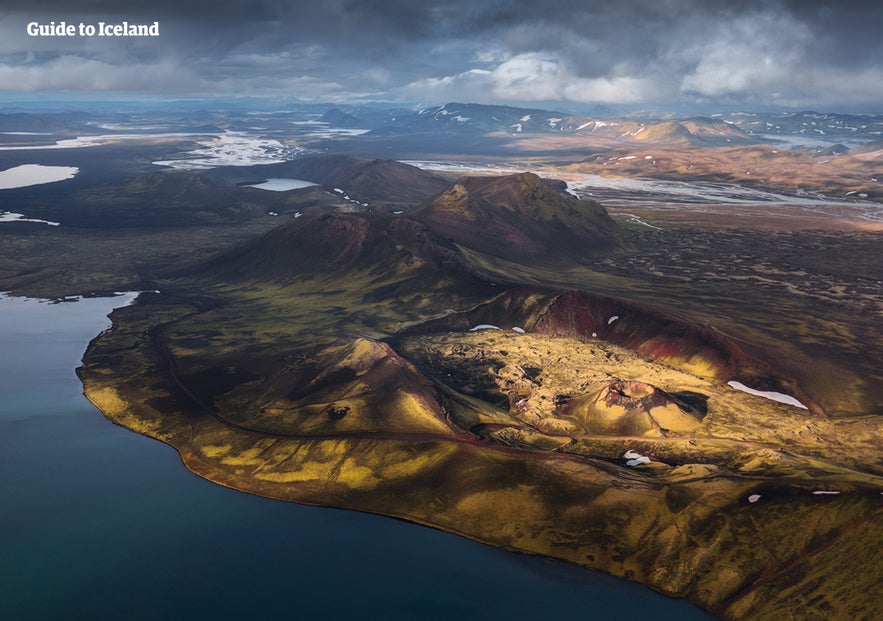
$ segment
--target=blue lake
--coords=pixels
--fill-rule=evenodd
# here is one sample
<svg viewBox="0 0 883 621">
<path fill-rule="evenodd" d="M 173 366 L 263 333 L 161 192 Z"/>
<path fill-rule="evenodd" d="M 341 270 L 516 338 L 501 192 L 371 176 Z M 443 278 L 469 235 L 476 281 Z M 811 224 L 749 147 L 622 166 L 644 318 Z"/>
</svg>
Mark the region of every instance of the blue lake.
<svg viewBox="0 0 883 621">
<path fill-rule="evenodd" d="M 554 561 L 509 553 L 443 533 L 388 518 L 333 509 L 308 507 L 261 498 L 214 485 L 186 471 L 173 449 L 109 423 L 84 397 L 74 371 L 90 339 L 110 325 L 105 315 L 125 298 L 92 299 L 56 304 L 0 296 L 0 542 L 0 620 L 334 619 L 522 619 L 572 615 L 591 620 L 645 616 L 656 621 L 712 618 L 686 602 L 664 597 L 638 585 Z"/>
</svg>

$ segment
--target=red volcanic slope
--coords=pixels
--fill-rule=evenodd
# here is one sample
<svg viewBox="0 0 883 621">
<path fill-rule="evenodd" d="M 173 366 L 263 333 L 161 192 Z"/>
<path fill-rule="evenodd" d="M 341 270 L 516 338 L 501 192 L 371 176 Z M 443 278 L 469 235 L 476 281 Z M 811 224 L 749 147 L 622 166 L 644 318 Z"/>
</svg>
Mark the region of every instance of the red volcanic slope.
<svg viewBox="0 0 883 621">
<path fill-rule="evenodd" d="M 654 307 L 627 300 L 575 290 L 562 291 L 536 287 L 513 287 L 493 300 L 464 312 L 454 313 L 407 329 L 403 334 L 408 334 L 469 329 L 477 324 L 490 324 L 506 329 L 520 327 L 528 332 L 588 339 L 597 338 L 634 351 L 654 360 L 723 382 L 736 380 L 761 390 L 772 390 L 793 395 L 816 412 L 822 412 L 821 407 L 788 375 L 770 363 L 745 353 L 733 339 L 716 330 Z"/>
</svg>

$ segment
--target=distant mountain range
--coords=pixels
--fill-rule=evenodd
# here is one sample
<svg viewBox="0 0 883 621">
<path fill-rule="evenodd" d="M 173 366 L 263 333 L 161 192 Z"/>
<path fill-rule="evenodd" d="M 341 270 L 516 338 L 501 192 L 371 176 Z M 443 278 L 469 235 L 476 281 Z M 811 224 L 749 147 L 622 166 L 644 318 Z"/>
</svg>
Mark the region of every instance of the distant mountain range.
<svg viewBox="0 0 883 621">
<path fill-rule="evenodd" d="M 810 137 L 824 140 L 828 142 L 866 142 L 872 140 L 879 140 L 883 134 L 883 115 L 861 115 L 826 113 L 807 111 L 793 113 L 731 113 L 714 117 L 736 126 L 747 134 L 754 136 L 766 135 Z"/>
<path fill-rule="evenodd" d="M 535 136 L 585 137 L 602 141 L 689 146 L 738 146 L 778 139 L 804 145 L 834 144 L 839 143 L 851 147 L 881 139 L 883 135 L 883 115 L 865 115 L 812 112 L 730 112 L 699 116 L 679 116 L 647 111 L 614 116 L 614 111 L 598 107 L 589 116 L 537 108 L 450 102 L 443 105 L 414 110 L 399 106 L 375 104 L 295 104 L 283 110 L 262 111 L 230 108 L 194 111 L 109 112 L 79 111 L 29 113 L 18 110 L 0 111 L 0 142 L 18 144 L 38 141 L 41 136 L 22 136 L 21 133 L 34 132 L 58 137 L 114 132 L 133 133 L 145 129 L 212 134 L 224 131 L 263 132 L 267 135 L 289 134 L 294 130 L 307 133 L 323 130 L 360 130 L 354 133 L 342 132 L 353 141 L 367 144 L 385 140 L 423 137 L 440 139 L 485 138 L 508 140 L 512 137 Z"/>
<path fill-rule="evenodd" d="M 356 105 L 329 107 L 318 120 L 332 127 L 370 128 L 372 135 L 399 135 L 413 133 L 452 133 L 466 135 L 480 133 L 581 135 L 650 143 L 668 143 L 698 146 L 719 146 L 755 144 L 769 138 L 790 136 L 833 143 L 842 142 L 853 145 L 879 139 L 883 134 L 883 115 L 863 115 L 813 112 L 732 112 L 699 116 L 674 117 L 665 115 L 630 114 L 617 117 L 612 110 L 596 109 L 592 115 L 586 116 L 536 108 L 449 102 L 443 105 L 411 111 L 399 108 L 386 111 Z"/>
<path fill-rule="evenodd" d="M 623 119 L 615 120 L 576 116 L 545 110 L 463 103 L 449 103 L 435 108 L 425 108 L 412 115 L 397 120 L 373 131 L 389 135 L 419 133 L 452 133 L 468 135 L 478 133 L 501 133 L 515 136 L 527 134 L 569 135 L 647 143 L 661 143 L 700 146 L 725 146 L 757 143 L 758 139 L 749 135 L 733 124 L 717 119 L 699 117 L 675 121 L 643 121 Z"/>
</svg>

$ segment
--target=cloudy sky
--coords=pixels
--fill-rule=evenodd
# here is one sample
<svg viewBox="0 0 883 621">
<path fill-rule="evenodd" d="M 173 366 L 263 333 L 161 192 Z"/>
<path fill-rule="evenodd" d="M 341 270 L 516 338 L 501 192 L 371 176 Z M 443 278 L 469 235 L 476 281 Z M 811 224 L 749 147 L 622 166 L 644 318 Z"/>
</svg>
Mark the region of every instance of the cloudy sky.
<svg viewBox="0 0 883 621">
<path fill-rule="evenodd" d="M 686 103 L 801 107 L 821 110 L 883 112 L 883 2 L 851 0 L 824 2 L 813 0 L 425 0 L 251 0 L 154 0 L 3 0 L 0 10 L 0 91 L 33 93 L 66 91 L 184 96 L 268 96 L 328 101 L 373 100 L 431 103 L 450 101 L 531 103 L 548 102 L 668 105 Z M 52 21 L 160 23 L 160 37 L 153 39 L 29 37 L 27 23 Z"/>
</svg>

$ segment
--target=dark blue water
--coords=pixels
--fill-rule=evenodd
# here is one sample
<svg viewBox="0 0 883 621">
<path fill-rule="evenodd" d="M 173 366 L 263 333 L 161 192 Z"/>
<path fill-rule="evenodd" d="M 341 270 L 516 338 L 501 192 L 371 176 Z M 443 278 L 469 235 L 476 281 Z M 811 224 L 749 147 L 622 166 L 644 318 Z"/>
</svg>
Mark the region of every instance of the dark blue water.
<svg viewBox="0 0 883 621">
<path fill-rule="evenodd" d="M 666 598 L 640 586 L 554 561 L 512 554 L 437 531 L 378 516 L 274 501 L 219 487 L 186 471 L 171 448 L 108 423 L 81 395 L 81 386 L 73 372 L 90 338 L 109 325 L 105 316 L 121 299 L 86 300 L 55 305 L 0 297 L 0 619 L 129 620 L 168 619 L 513 619 L 576 615 L 581 619 L 612 619 L 645 615 L 657 621 L 711 618 L 686 602 Z"/>
</svg>

